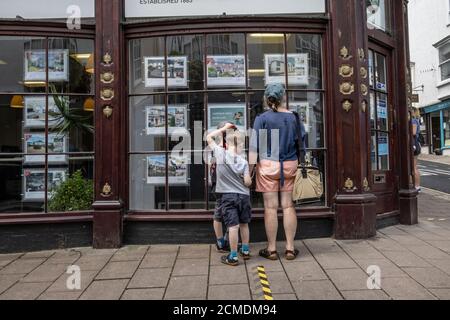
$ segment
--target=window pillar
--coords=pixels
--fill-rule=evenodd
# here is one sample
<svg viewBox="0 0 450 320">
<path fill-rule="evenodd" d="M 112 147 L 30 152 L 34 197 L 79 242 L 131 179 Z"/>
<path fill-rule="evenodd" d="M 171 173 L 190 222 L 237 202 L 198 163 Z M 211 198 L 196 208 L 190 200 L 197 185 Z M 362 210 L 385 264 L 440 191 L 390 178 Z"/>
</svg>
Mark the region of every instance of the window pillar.
<svg viewBox="0 0 450 320">
<path fill-rule="evenodd" d="M 96 103 L 95 168 L 95 193 L 93 231 L 93 248 L 114 248 L 120 246 L 122 241 L 122 222 L 123 208 L 121 199 L 125 177 L 122 177 L 124 153 L 122 139 L 121 116 L 123 105 L 123 96 L 121 83 L 125 74 L 122 53 L 123 41 L 120 21 L 123 15 L 123 0 L 96 0 Z"/>
<path fill-rule="evenodd" d="M 397 130 L 399 137 L 398 141 L 400 170 L 399 175 L 399 199 L 400 223 L 410 225 L 418 223 L 417 192 L 414 187 L 414 182 L 413 153 L 411 143 L 411 124 L 409 116 L 409 109 L 411 106 L 411 99 L 412 87 L 411 82 L 408 43 L 408 27 L 407 10 L 408 0 L 401 1 L 393 1 L 394 10 L 393 14 L 395 26 L 396 51 L 396 98 L 396 106 L 398 110 L 399 121 Z"/>
<path fill-rule="evenodd" d="M 368 48 L 366 2 L 358 0 L 347 0 L 344 5 L 341 0 L 332 0 L 330 4 L 332 19 L 332 51 L 332 69 L 334 108 L 334 115 L 337 158 L 336 169 L 337 193 L 335 197 L 335 238 L 340 239 L 350 239 L 367 238 L 376 235 L 376 212 L 375 208 L 376 198 L 371 192 L 371 178 L 369 152 L 370 145 L 369 122 L 369 91 Z"/>
</svg>

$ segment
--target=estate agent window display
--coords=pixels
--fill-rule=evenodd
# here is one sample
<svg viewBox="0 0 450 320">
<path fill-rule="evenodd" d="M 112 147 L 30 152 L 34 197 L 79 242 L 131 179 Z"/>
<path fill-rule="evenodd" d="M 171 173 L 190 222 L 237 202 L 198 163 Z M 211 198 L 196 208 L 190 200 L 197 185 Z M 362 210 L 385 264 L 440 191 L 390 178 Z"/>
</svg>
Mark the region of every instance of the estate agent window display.
<svg viewBox="0 0 450 320">
<path fill-rule="evenodd" d="M 94 151 L 93 141 L 94 77 L 94 41 L 87 39 L 40 37 L 1 36 L 0 43 L 2 49 L 0 53 L 0 116 L 0 193 L 0 213 L 17 213 L 26 212 L 41 213 L 57 211 L 88 210 L 92 196 L 86 195 L 86 204 L 84 208 L 67 208 L 53 200 L 59 186 L 79 170 L 83 179 L 92 179 Z"/>
<path fill-rule="evenodd" d="M 195 133 L 203 134 L 223 121 L 232 121 L 239 128 L 245 131 L 252 127 L 255 117 L 264 110 L 263 95 L 266 83 L 281 82 L 286 85 L 290 108 L 301 114 L 308 133 L 308 150 L 310 162 L 320 168 L 324 179 L 326 175 L 326 154 L 324 102 L 325 91 L 322 74 L 322 39 L 320 34 L 251 33 L 231 33 L 227 34 L 206 34 L 142 38 L 129 40 L 129 182 L 129 211 L 142 213 L 171 210 L 205 210 L 214 208 L 214 197 L 210 195 L 208 183 L 209 178 L 206 164 L 197 160 L 203 159 L 204 141 L 198 146 L 195 142 Z M 254 192 L 252 196 L 253 207 L 263 208 L 262 197 Z M 325 206 L 325 196 L 307 205 Z M 176 154 L 171 152 L 182 143 L 185 152 Z"/>
</svg>

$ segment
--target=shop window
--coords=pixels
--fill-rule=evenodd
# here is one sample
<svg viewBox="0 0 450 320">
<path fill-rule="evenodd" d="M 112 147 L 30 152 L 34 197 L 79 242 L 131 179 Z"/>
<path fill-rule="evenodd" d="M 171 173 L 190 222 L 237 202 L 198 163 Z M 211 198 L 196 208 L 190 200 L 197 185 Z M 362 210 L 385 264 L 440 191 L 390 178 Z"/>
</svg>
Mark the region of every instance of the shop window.
<svg viewBox="0 0 450 320">
<path fill-rule="evenodd" d="M 369 105 L 370 109 L 371 150 L 371 155 L 372 171 L 386 171 L 390 169 L 390 164 L 389 160 L 390 156 L 390 123 L 388 101 L 388 93 L 387 74 L 386 57 L 370 49 L 369 54 L 370 93 L 370 101 Z"/>
<path fill-rule="evenodd" d="M 64 197 L 64 187 L 71 183 L 87 190 L 92 190 L 94 147 L 94 64 L 94 40 L 65 38 L 44 38 L 0 37 L 0 113 L 0 212 L 6 213 L 33 212 L 76 211 L 89 209 L 93 194 L 74 194 L 72 198 L 79 198 L 84 205 L 80 206 L 76 204 L 71 208 Z M 79 171 L 82 178 L 77 180 L 73 175 Z"/>
<path fill-rule="evenodd" d="M 366 0 L 368 27 L 370 29 L 375 29 L 390 33 L 391 29 L 391 0 Z"/>
<path fill-rule="evenodd" d="M 300 113 L 307 129 L 308 159 L 312 165 L 319 167 L 325 180 L 327 148 L 325 136 L 324 93 L 322 70 L 322 40 L 320 35 L 273 33 L 235 33 L 229 34 L 188 35 L 135 39 L 129 41 L 130 61 L 129 119 L 129 164 L 130 198 L 129 209 L 134 212 L 194 210 L 213 209 L 215 200 L 209 186 L 209 172 L 206 161 L 209 155 L 203 137 L 206 131 L 216 128 L 219 123 L 226 120 L 234 122 L 240 130 L 245 132 L 252 128 L 256 116 L 264 111 L 263 95 L 266 84 L 272 82 L 283 82 L 288 88 L 288 107 Z M 253 193 L 252 198 L 254 208 L 263 208 L 262 195 Z M 138 82 L 134 76 L 135 65 L 140 59 L 143 78 Z M 325 197 L 307 205 L 325 205 Z M 136 47 L 140 47 L 140 56 L 135 54 Z"/>
<path fill-rule="evenodd" d="M 441 81 L 449 80 L 450 78 L 450 41 L 448 41 L 448 42 L 439 48 L 439 65 L 441 73 Z"/>
</svg>

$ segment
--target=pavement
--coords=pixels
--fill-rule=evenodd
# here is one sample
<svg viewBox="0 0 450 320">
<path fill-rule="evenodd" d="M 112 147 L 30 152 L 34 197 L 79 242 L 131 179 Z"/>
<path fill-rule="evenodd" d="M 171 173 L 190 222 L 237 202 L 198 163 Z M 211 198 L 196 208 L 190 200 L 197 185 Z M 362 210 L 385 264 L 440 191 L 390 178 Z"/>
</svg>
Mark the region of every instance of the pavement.
<svg viewBox="0 0 450 320">
<path fill-rule="evenodd" d="M 74 300 L 78 299 L 131 300 L 264 300 L 263 290 L 255 268 L 264 266 L 274 300 L 318 300 L 322 299 L 397 300 L 450 299 L 450 195 L 436 191 L 425 189 L 418 199 L 421 213 L 420 224 L 413 226 L 397 225 L 380 230 L 375 238 L 367 240 L 343 241 L 327 238 L 296 241 L 296 245 L 300 250 L 300 257 L 294 261 L 287 261 L 283 257 L 275 261 L 264 260 L 256 255 L 265 244 L 250 244 L 254 257 L 237 267 L 230 267 L 220 264 L 220 255 L 212 245 L 170 245 L 128 246 L 115 250 L 97 250 L 86 248 L 0 255 L 0 300 L 32 299 L 45 300 Z M 78 266 L 80 271 L 79 290 L 73 277 L 78 274 L 67 274 L 68 266 Z M 373 278 L 380 287 L 367 285 L 374 283 Z M 378 269 L 379 273 L 368 277 Z M 282 242 L 278 252 L 282 252 Z"/>
</svg>

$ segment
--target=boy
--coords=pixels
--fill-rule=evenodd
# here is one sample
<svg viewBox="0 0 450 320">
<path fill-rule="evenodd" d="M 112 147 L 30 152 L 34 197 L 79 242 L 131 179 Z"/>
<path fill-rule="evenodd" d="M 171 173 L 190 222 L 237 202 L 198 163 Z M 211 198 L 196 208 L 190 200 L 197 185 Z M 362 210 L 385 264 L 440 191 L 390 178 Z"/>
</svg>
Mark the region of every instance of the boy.
<svg viewBox="0 0 450 320">
<path fill-rule="evenodd" d="M 230 251 L 228 239 L 228 232 L 224 236 L 223 229 L 223 223 L 222 214 L 220 208 L 220 204 L 221 194 L 216 191 L 216 168 L 217 170 L 216 158 L 213 151 L 211 158 L 209 160 L 210 165 L 211 189 L 211 193 L 213 193 L 215 197 L 216 201 L 213 218 L 213 227 L 215 232 L 216 238 L 216 250 L 221 253 L 225 253 Z M 219 129 L 223 128 L 228 122 L 222 122 L 216 127 Z M 220 144 L 222 147 L 225 143 L 223 137 L 220 137 Z"/>
<path fill-rule="evenodd" d="M 226 255 L 221 258 L 222 263 L 233 266 L 239 265 L 238 254 L 238 250 L 239 230 L 242 238 L 242 246 L 239 253 L 245 260 L 250 258 L 249 241 L 249 229 L 248 224 L 251 219 L 251 209 L 249 188 L 252 183 L 249 171 L 249 166 L 247 161 L 242 156 L 244 145 L 243 135 L 239 132 L 234 124 L 228 123 L 222 128 L 214 131 L 207 136 L 207 140 L 208 144 L 213 151 L 216 159 L 216 192 L 221 194 L 220 208 L 225 225 L 229 232 L 230 254 Z M 226 132 L 226 140 L 227 150 L 216 144 L 214 138 L 222 136 Z"/>
</svg>

